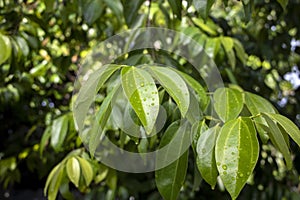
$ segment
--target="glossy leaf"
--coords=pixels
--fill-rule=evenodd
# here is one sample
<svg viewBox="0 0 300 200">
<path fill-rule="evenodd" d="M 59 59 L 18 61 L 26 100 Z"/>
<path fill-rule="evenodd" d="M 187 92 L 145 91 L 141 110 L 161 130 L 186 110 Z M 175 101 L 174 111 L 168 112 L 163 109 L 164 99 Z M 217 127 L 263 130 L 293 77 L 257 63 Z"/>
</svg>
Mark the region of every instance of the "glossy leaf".
<svg viewBox="0 0 300 200">
<path fill-rule="evenodd" d="M 188 110 L 189 106 L 190 97 L 189 96 L 189 91 L 184 81 L 176 72 L 171 69 L 164 67 L 153 66 L 151 67 L 147 67 L 147 68 L 153 76 L 164 88 L 174 100 L 179 108 L 181 112 L 182 116 L 185 116 Z"/>
<path fill-rule="evenodd" d="M 253 171 L 255 166 L 258 159 L 259 149 L 259 144 L 256 136 L 256 132 L 252 121 L 250 118 L 242 117 L 238 117 L 240 118 L 226 122 L 223 127 L 222 127 L 216 142 L 215 153 L 216 162 L 219 173 L 223 183 L 226 189 L 231 195 L 232 199 L 236 199 L 239 194 L 246 183 L 247 180 Z"/>
<path fill-rule="evenodd" d="M 68 129 L 68 116 L 66 115 L 64 115 L 54 120 L 51 129 L 51 146 L 57 151 L 59 151 L 62 146 L 63 143 L 66 137 Z"/>
<path fill-rule="evenodd" d="M 46 195 L 49 188 L 50 184 L 51 183 L 54 176 L 56 176 L 56 175 L 58 172 L 59 170 L 60 172 L 61 164 L 59 164 L 55 166 L 51 171 L 47 178 L 46 183 L 44 189 L 44 195 Z"/>
<path fill-rule="evenodd" d="M 262 112 L 273 113 L 275 113 L 276 112 L 272 104 L 262 97 L 259 96 L 248 92 L 245 92 L 245 104 L 248 109 L 252 115 L 252 116 L 256 116 Z M 265 119 L 260 116 L 254 118 L 255 124 L 260 137 L 264 143 L 268 140 L 268 136 L 266 132 L 261 126 L 260 124 L 267 126 Z"/>
<path fill-rule="evenodd" d="M 5 36 L 0 33 L 0 64 L 2 64 L 4 62 L 10 57 L 12 50 L 11 46 L 10 41 L 7 36 Z"/>
<path fill-rule="evenodd" d="M 217 180 L 218 172 L 215 159 L 215 145 L 216 139 L 219 131 L 219 127 L 218 125 L 214 127 L 207 130 L 201 134 L 198 140 L 197 145 L 197 151 L 198 159 L 197 165 L 202 177 L 206 182 L 210 184 L 212 188 L 214 188 L 216 184 Z"/>
<path fill-rule="evenodd" d="M 285 159 L 288 170 L 292 168 L 292 164 L 291 155 L 289 149 L 289 148 L 283 135 L 281 132 L 280 128 L 276 125 L 275 121 L 273 121 L 272 117 L 267 113 L 262 113 L 262 114 L 268 125 L 270 131 L 269 132 L 269 136 L 271 141 L 277 149 L 281 152 Z"/>
<path fill-rule="evenodd" d="M 70 158 L 69 158 L 66 164 L 66 170 L 68 177 L 75 186 L 77 187 L 79 186 L 79 182 L 81 174 L 80 170 L 80 166 L 79 161 L 75 158 L 77 157 L 72 157 Z"/>
<path fill-rule="evenodd" d="M 182 131 L 179 127 L 179 123 L 174 121 L 168 128 L 165 132 L 161 140 L 160 144 L 160 148 L 168 145 L 168 150 L 163 154 L 158 154 L 156 162 L 162 164 L 168 160 L 170 156 L 178 156 L 179 158 L 164 168 L 160 169 L 155 172 L 155 179 L 157 187 L 160 193 L 165 200 L 176 200 L 185 179 L 187 169 L 188 159 L 188 151 L 182 152 L 183 150 L 184 143 L 188 138 L 183 139 L 187 136 L 186 132 L 180 132 Z M 170 143 L 177 135 L 181 139 L 179 144 L 175 146 L 174 144 Z"/>
<path fill-rule="evenodd" d="M 216 58 L 217 54 L 219 53 L 220 45 L 220 39 L 215 37 L 216 38 L 209 38 L 206 40 L 205 47 L 205 51 L 209 57 L 210 56 L 212 58 Z"/>
<path fill-rule="evenodd" d="M 211 8 L 215 1 L 216 0 L 193 0 L 193 4 L 196 9 L 198 12 L 202 17 L 202 18 L 207 19 L 209 12 Z"/>
<path fill-rule="evenodd" d="M 191 138 L 192 142 L 192 148 L 196 151 L 198 140 L 201 134 L 207 130 L 208 130 L 208 126 L 206 125 L 205 120 L 202 120 L 199 122 L 194 123 L 191 129 L 192 133 L 191 132 L 192 140 Z"/>
<path fill-rule="evenodd" d="M 198 95 L 198 96 L 200 103 L 201 108 L 203 111 L 206 107 L 208 103 L 208 98 L 205 90 L 200 83 L 195 80 L 195 79 L 188 75 L 182 72 L 178 71 L 177 71 L 182 77 L 185 81 Z"/>
<path fill-rule="evenodd" d="M 284 116 L 277 114 L 268 113 L 267 115 L 275 122 L 281 126 L 284 130 L 297 144 L 300 148 L 300 132 L 298 127 L 290 120 Z"/>
<path fill-rule="evenodd" d="M 80 157 L 76 157 L 80 164 L 82 173 L 85 180 L 87 186 L 90 185 L 91 181 L 93 180 L 93 176 L 94 176 L 92 167 L 90 163 L 90 162 L 85 159 Z"/>
<path fill-rule="evenodd" d="M 159 98 L 157 89 L 154 81 L 150 74 L 146 71 L 142 69 L 134 67 L 127 67 L 122 69 L 122 85 L 126 96 L 135 112 L 144 126 L 147 133 L 151 133 L 151 132 L 154 127 L 159 110 Z"/>
<path fill-rule="evenodd" d="M 215 91 L 213 96 L 214 102 L 214 107 L 216 112 L 222 121 L 225 122 L 234 119 L 239 115 L 243 108 L 243 96 L 241 92 L 235 89 L 229 88 L 220 88 Z"/>
<path fill-rule="evenodd" d="M 98 70 L 90 75 L 86 82 L 83 83 L 81 88 L 80 89 L 73 108 L 74 118 L 80 133 L 82 131 L 84 123 L 84 120 L 89 109 L 91 105 L 95 98 L 96 94 L 100 88 L 102 88 L 104 84 L 114 72 L 122 67 L 121 65 L 107 65 L 102 67 Z"/>
</svg>

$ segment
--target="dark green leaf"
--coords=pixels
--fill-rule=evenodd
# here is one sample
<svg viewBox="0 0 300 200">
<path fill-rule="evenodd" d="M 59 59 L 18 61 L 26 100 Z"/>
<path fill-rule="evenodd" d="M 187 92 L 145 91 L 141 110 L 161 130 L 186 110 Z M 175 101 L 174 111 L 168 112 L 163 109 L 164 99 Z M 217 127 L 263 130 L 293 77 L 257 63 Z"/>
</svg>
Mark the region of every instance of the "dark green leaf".
<svg viewBox="0 0 300 200">
<path fill-rule="evenodd" d="M 246 183 L 247 180 L 253 171 L 255 166 L 258 159 L 259 149 L 259 144 L 256 136 L 256 132 L 252 121 L 250 118 L 242 117 L 238 117 L 240 118 L 226 122 L 222 128 L 217 139 L 216 144 L 215 152 L 216 156 L 216 162 L 219 173 L 223 183 L 225 187 L 230 194 L 232 199 L 236 199 L 239 194 Z"/>
<path fill-rule="evenodd" d="M 185 142 L 187 142 L 189 138 L 185 138 L 189 135 L 186 131 L 186 124 L 179 128 L 179 122 L 175 122 L 170 125 L 164 134 L 159 146 L 167 148 L 166 152 L 157 154 L 157 165 L 163 166 L 167 163 L 169 163 L 170 159 L 178 157 L 175 161 L 163 168 L 156 171 L 155 174 L 155 179 L 157 187 L 160 193 L 164 199 L 169 200 L 176 200 L 184 181 L 187 169 L 188 159 L 188 150 L 184 151 Z"/>
<path fill-rule="evenodd" d="M 284 11 L 285 9 L 286 11 L 286 7 L 288 3 L 288 0 L 278 0 L 276 1 L 280 4 Z"/>
<path fill-rule="evenodd" d="M 104 6 L 102 0 L 89 0 L 91 1 L 87 1 L 86 5 L 84 7 L 83 13 L 84 19 L 89 25 L 93 24 L 101 15 L 103 11 Z"/>
<path fill-rule="evenodd" d="M 174 14 L 180 19 L 181 19 L 182 5 L 182 1 L 180 0 L 168 0 L 169 3 Z"/>
<path fill-rule="evenodd" d="M 291 155 L 289 149 L 289 148 L 281 131 L 274 121 L 273 122 L 272 116 L 271 116 L 267 113 L 262 113 L 262 114 L 268 125 L 270 131 L 269 132 L 269 136 L 271 141 L 277 149 L 281 152 L 285 159 L 288 170 L 292 168 L 292 164 Z M 273 116 L 274 118 L 274 115 Z"/>
</svg>

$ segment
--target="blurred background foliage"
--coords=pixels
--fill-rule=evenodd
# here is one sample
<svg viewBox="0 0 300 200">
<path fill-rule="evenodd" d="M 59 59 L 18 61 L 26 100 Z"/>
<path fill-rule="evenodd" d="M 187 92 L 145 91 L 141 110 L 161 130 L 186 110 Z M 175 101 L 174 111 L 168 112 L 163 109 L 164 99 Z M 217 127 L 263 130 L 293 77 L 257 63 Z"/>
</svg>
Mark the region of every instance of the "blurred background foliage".
<svg viewBox="0 0 300 200">
<path fill-rule="evenodd" d="M 115 171 L 90 158 L 83 146 L 75 129 L 71 109 L 71 99 L 74 88 L 73 84 L 80 66 L 80 62 L 96 44 L 122 31 L 134 28 L 151 26 L 168 28 L 183 32 L 204 46 L 207 53 L 213 58 L 219 69 L 225 82 L 239 85 L 246 90 L 256 93 L 270 100 L 279 111 L 300 126 L 300 82 L 299 78 L 300 50 L 300 23 L 299 16 L 300 0 L 290 0 L 286 6 L 286 0 L 274 1 L 267 0 L 219 1 L 207 1 L 213 3 L 211 10 L 199 10 L 196 3 L 190 0 L 38 0 L 0 0 L 0 121 L 0 169 L 1 199 L 17 199 L 31 191 L 39 191 L 27 199 L 44 199 L 41 190 L 45 186 L 47 177 L 55 165 L 64 170 L 72 162 L 80 165 L 83 175 L 79 180 L 75 180 L 63 173 L 49 184 L 53 193 L 60 191 L 57 198 L 76 199 L 157 199 L 161 198 L 156 188 L 153 173 L 139 174 L 128 174 Z M 262 145 L 262 151 L 252 179 L 241 194 L 240 199 L 300 199 L 299 175 L 300 169 L 300 153 L 295 144 L 291 143 L 293 153 L 294 167 L 292 171 L 287 171 L 280 154 L 270 145 Z M 230 199 L 221 183 L 213 190 L 195 174 L 191 156 L 186 181 L 178 199 L 207 199 L 205 198 Z M 173 58 L 164 58 L 172 64 Z"/>
</svg>

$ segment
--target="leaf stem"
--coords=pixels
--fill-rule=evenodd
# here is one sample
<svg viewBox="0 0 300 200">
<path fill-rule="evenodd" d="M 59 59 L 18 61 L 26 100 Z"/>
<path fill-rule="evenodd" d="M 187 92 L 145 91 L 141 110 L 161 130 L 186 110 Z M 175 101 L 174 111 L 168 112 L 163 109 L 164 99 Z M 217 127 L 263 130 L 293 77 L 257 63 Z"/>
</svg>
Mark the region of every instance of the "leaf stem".
<svg viewBox="0 0 300 200">
<path fill-rule="evenodd" d="M 260 112 L 259 114 L 252 116 L 250 116 L 250 119 L 253 119 L 261 116 Z"/>
</svg>

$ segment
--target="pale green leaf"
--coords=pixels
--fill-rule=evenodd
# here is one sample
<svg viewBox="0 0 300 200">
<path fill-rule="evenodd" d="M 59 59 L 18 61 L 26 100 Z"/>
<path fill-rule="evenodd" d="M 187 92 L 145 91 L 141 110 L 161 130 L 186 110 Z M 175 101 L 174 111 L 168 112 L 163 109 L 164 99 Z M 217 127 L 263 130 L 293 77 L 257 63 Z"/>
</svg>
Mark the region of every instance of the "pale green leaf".
<svg viewBox="0 0 300 200">
<path fill-rule="evenodd" d="M 44 149 L 47 144 L 48 141 L 51 136 L 51 128 L 49 125 L 45 130 L 42 137 L 40 142 L 40 146 L 39 150 L 40 156 L 42 156 Z"/>
<path fill-rule="evenodd" d="M 216 58 L 217 54 L 219 53 L 220 45 L 220 39 L 215 37 L 216 38 L 209 38 L 206 40 L 205 47 L 205 52 L 208 56 L 212 58 Z"/>
<path fill-rule="evenodd" d="M 122 69 L 121 75 L 122 81 L 122 86 L 126 96 L 135 112 L 144 126 L 147 133 L 151 133 L 151 132 L 154 127 L 159 110 L 159 98 L 157 89 L 154 81 L 150 74 L 146 71 L 142 69 L 134 67 L 127 67 Z"/>
<path fill-rule="evenodd" d="M 73 112 L 75 121 L 80 133 L 82 130 L 84 125 L 84 121 L 90 107 L 94 100 L 97 93 L 99 89 L 103 87 L 104 84 L 111 75 L 122 66 L 120 65 L 114 65 L 110 64 L 112 65 L 106 65 L 102 67 L 98 70 L 90 75 L 86 82 L 83 83 L 82 86 L 79 91 L 78 95 L 74 104 Z"/>
<path fill-rule="evenodd" d="M 164 162 L 168 162 L 170 159 L 170 157 L 179 156 L 175 161 L 163 168 L 156 171 L 155 174 L 155 179 L 157 187 L 160 193 L 165 200 L 176 200 L 185 179 L 187 169 L 188 159 L 188 151 L 182 152 L 184 147 L 184 143 L 189 138 L 184 138 L 188 134 L 184 131 L 179 128 L 179 122 L 175 122 L 170 125 L 164 134 L 162 138 L 159 147 L 163 147 L 167 145 L 168 150 L 164 153 L 158 153 L 156 162 L 160 165 L 163 165 Z M 177 145 L 172 143 L 173 139 L 178 136 L 180 143 Z"/>
<path fill-rule="evenodd" d="M 190 96 L 188 88 L 184 80 L 173 70 L 166 67 L 152 66 L 151 67 L 147 67 L 153 76 L 164 88 L 168 93 L 174 100 L 179 108 L 182 116 L 185 116 L 188 110 L 189 106 Z"/>
<path fill-rule="evenodd" d="M 215 153 L 216 162 L 219 173 L 223 183 L 226 189 L 231 195 L 232 199 L 236 199 L 246 183 L 249 177 L 252 173 L 256 164 L 258 159 L 259 149 L 259 144 L 256 136 L 256 132 L 252 121 L 250 118 L 242 117 L 238 117 L 240 118 L 226 122 L 222 128 L 220 132 L 216 142 Z"/>
<path fill-rule="evenodd" d="M 61 168 L 61 164 L 59 164 L 55 166 L 51 171 L 47 178 L 46 183 L 44 189 L 44 195 L 46 195 L 49 188 L 49 186 L 53 179 L 56 175 L 60 169 Z"/>
<path fill-rule="evenodd" d="M 49 185 L 48 192 L 48 200 L 55 200 L 60 186 L 61 184 L 62 179 L 64 175 L 64 171 L 60 166 L 56 166 L 58 167 L 55 171 L 52 177 L 51 178 Z M 49 180 L 50 176 L 50 174 L 48 178 Z M 53 170 L 54 172 L 54 169 Z M 47 183 L 46 184 L 47 186 Z"/>
<path fill-rule="evenodd" d="M 87 186 L 89 186 L 91 182 L 93 179 L 94 174 L 93 171 L 92 167 L 90 163 L 90 162 L 85 159 L 80 157 L 76 157 L 78 160 L 80 164 L 82 173 L 85 180 Z"/>
<path fill-rule="evenodd" d="M 284 116 L 278 114 L 274 114 L 270 113 L 268 114 L 273 120 L 274 121 L 281 126 L 284 130 L 298 145 L 300 148 L 300 132 L 298 127 L 290 120 Z"/>
<path fill-rule="evenodd" d="M 73 184 L 77 187 L 79 186 L 79 182 L 81 174 L 80 170 L 80 166 L 79 161 L 75 158 L 77 157 L 72 157 L 68 159 L 66 165 L 66 170 L 68 177 Z"/>
<path fill-rule="evenodd" d="M 68 129 L 68 120 L 69 120 L 67 115 L 64 115 L 54 120 L 51 129 L 51 145 L 54 149 L 55 151 L 59 151 L 62 146 L 63 143 L 66 137 Z"/>
<path fill-rule="evenodd" d="M 286 162 L 287 168 L 290 169 L 292 168 L 292 163 L 290 151 L 285 139 L 280 129 L 273 120 L 271 115 L 267 113 L 262 113 L 262 115 L 266 121 L 268 125 L 270 131 L 269 132 L 269 136 L 271 141 L 274 145 L 282 154 L 283 155 Z"/>
<path fill-rule="evenodd" d="M 239 115 L 243 108 L 243 96 L 241 92 L 235 89 L 229 88 L 220 88 L 215 91 L 213 96 L 214 102 L 214 107 L 216 112 L 222 121 L 225 122 L 234 119 Z"/>
<path fill-rule="evenodd" d="M 198 140 L 197 145 L 197 151 L 198 159 L 197 166 L 200 172 L 202 177 L 206 182 L 210 184 L 212 188 L 214 188 L 216 184 L 217 180 L 218 172 L 215 159 L 215 145 L 216 139 L 219 131 L 219 127 L 218 125 L 214 127 L 207 130 L 201 134 Z"/>
<path fill-rule="evenodd" d="M 12 50 L 11 44 L 9 38 L 7 36 L 3 35 L 0 32 L 0 64 L 2 64 L 4 62 L 10 57 Z"/>
</svg>

